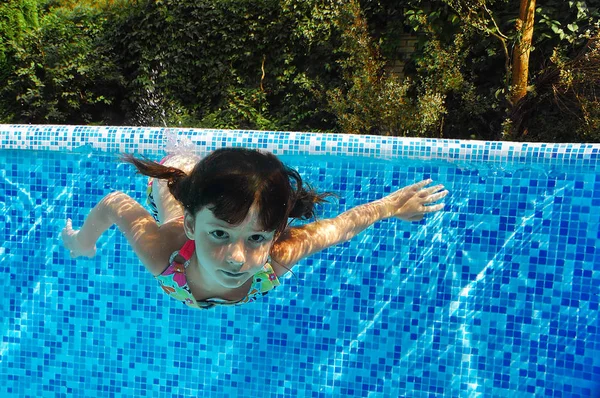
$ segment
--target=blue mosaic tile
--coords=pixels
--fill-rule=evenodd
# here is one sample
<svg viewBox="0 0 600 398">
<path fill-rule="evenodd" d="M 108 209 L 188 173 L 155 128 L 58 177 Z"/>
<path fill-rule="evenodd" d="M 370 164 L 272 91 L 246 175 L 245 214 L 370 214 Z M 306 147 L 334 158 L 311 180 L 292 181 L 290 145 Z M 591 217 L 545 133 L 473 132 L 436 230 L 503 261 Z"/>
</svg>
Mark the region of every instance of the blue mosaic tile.
<svg viewBox="0 0 600 398">
<path fill-rule="evenodd" d="M 600 395 L 600 248 L 600 201 L 599 144 L 543 144 L 424 139 L 285 132 L 230 131 L 129 127 L 34 126 L 0 126 L 0 268 L 3 297 L 0 301 L 0 397 L 122 396 L 209 397 L 237 396 L 301 397 L 439 397 L 591 397 Z M 271 150 L 319 190 L 338 192 L 340 199 L 322 206 L 319 217 L 330 217 L 418 180 L 431 178 L 449 188 L 445 210 L 415 224 L 390 219 L 377 223 L 351 241 L 316 254 L 295 267 L 278 288 L 258 302 L 239 307 L 202 311 L 192 310 L 165 296 L 130 250 L 125 239 L 113 228 L 101 237 L 96 258 L 72 261 L 60 244 L 59 234 L 68 216 L 80 227 L 88 211 L 107 193 L 121 189 L 143 204 L 146 181 L 116 159 L 117 152 L 131 152 L 161 159 L 169 136 L 189 137 L 200 155 L 223 146 L 244 146 Z"/>
</svg>

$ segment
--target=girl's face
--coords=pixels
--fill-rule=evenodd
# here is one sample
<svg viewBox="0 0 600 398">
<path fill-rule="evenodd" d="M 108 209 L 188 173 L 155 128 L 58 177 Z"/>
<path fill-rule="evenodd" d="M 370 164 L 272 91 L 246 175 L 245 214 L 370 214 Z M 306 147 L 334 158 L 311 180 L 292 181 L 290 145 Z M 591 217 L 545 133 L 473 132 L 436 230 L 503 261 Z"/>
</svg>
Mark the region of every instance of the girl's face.
<svg viewBox="0 0 600 398">
<path fill-rule="evenodd" d="M 233 225 L 215 217 L 212 211 L 207 206 L 197 212 L 195 218 L 186 212 L 184 226 L 187 237 L 195 241 L 197 259 L 199 266 L 199 270 L 205 282 L 232 289 L 241 286 L 261 270 L 267 261 L 274 239 L 274 231 L 264 231 L 258 220 L 258 209 L 254 204 L 250 209 L 244 221 L 237 225 Z"/>
</svg>

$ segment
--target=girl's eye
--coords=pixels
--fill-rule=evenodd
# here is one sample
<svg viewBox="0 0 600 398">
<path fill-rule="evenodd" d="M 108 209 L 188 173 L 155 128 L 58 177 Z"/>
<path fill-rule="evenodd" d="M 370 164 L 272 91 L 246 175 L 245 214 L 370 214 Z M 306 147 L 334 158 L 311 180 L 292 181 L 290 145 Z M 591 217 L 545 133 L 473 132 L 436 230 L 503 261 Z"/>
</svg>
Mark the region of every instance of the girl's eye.
<svg viewBox="0 0 600 398">
<path fill-rule="evenodd" d="M 220 230 L 216 230 L 211 232 L 210 231 L 210 235 L 217 239 L 225 239 L 229 237 L 229 235 L 224 231 Z"/>
<path fill-rule="evenodd" d="M 249 240 L 254 243 L 260 243 L 266 240 L 266 238 L 262 235 L 255 234 L 257 235 L 252 235 Z"/>
</svg>

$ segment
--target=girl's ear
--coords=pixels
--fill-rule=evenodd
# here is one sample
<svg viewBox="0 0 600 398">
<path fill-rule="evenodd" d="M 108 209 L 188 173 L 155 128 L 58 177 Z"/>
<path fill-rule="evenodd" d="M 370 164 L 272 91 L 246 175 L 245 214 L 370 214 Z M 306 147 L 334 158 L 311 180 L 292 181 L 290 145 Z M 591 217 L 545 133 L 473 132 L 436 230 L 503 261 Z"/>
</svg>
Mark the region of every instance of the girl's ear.
<svg viewBox="0 0 600 398">
<path fill-rule="evenodd" d="M 190 240 L 194 240 L 195 221 L 195 217 L 189 212 L 187 210 L 185 211 L 184 212 L 184 230 L 186 235 Z"/>
</svg>

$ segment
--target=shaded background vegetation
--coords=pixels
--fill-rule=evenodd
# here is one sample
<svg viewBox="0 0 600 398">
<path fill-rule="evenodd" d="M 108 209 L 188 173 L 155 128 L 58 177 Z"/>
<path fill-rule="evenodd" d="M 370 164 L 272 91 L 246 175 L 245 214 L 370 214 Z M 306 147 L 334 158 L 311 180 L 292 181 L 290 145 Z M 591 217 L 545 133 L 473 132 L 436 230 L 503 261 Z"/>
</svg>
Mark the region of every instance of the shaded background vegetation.
<svg viewBox="0 0 600 398">
<path fill-rule="evenodd" d="M 0 123 L 41 123 L 141 125 L 346 132 L 350 133 L 457 138 L 600 142 L 600 78 L 599 1 L 549 0 L 537 5 L 527 95 L 517 102 L 511 101 L 511 50 L 522 40 L 515 26 L 521 0 L 349 0 L 345 1 L 301 0 L 9 0 L 0 4 Z M 407 53 L 400 43 L 407 37 L 417 38 L 414 51 Z M 402 59 L 403 71 L 392 73 L 390 65 Z"/>
</svg>

